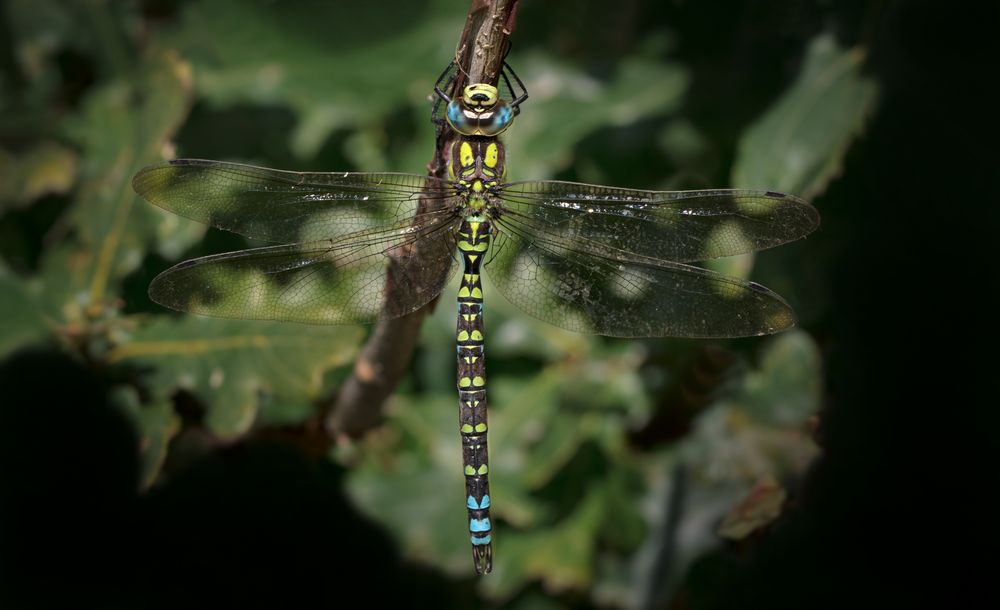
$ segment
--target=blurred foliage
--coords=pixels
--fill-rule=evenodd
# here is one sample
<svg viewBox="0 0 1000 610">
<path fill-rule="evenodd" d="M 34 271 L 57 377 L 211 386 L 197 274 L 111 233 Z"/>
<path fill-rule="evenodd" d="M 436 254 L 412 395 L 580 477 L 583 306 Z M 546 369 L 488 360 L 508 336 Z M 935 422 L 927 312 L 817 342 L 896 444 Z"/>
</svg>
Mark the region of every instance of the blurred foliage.
<svg viewBox="0 0 1000 610">
<path fill-rule="evenodd" d="M 877 85 L 860 71 L 866 54 L 863 48 L 841 49 L 832 35 L 820 35 L 812 41 L 807 51 L 799 77 L 775 103 L 761 117 L 748 127 L 741 139 L 732 173 L 733 186 L 766 188 L 793 193 L 810 199 L 823 192 L 830 180 L 839 174 L 846 149 L 862 130 L 874 108 L 877 96 Z"/>
<path fill-rule="evenodd" d="M 186 437 L 211 438 L 196 453 L 273 429 L 303 426 L 316 417 L 316 403 L 333 395 L 363 340 L 363 330 L 193 318 L 169 313 L 149 302 L 144 290 L 155 274 L 176 261 L 245 244 L 145 204 L 131 192 L 130 178 L 142 165 L 173 156 L 216 157 L 291 169 L 422 171 L 434 151 L 428 92 L 440 68 L 448 62 L 465 18 L 466 2 L 434 0 L 350 4 L 301 1 L 113 1 L 9 0 L 2 6 L 3 58 L 0 105 L 0 357 L 32 344 L 56 343 L 114 381 L 113 402 L 134 421 L 144 487 L 156 485 L 174 449 L 193 447 Z M 675 340 L 621 341 L 566 333 L 522 315 L 487 287 L 492 482 L 496 525 L 495 573 L 479 582 L 480 596 L 508 608 L 564 607 L 560 602 L 625 607 L 660 605 L 683 587 L 687 567 L 701 555 L 769 526 L 818 451 L 808 430 L 821 401 L 822 360 L 808 331 L 723 343 L 732 360 L 719 381 L 690 393 L 701 343 Z M 765 46 L 753 37 L 705 51 L 706 38 L 738 40 L 739 28 L 765 27 L 734 12 L 703 21 L 657 2 L 626 2 L 580 8 L 569 2 L 522 2 L 511 61 L 532 95 L 507 139 L 512 179 L 557 178 L 654 189 L 741 186 L 766 187 L 820 200 L 876 105 L 878 86 L 863 71 L 866 48 L 801 15 L 782 14 L 780 37 Z M 436 566 L 458 580 L 471 573 L 454 394 L 453 308 L 443 305 L 426 323 L 411 373 L 391 402 L 386 423 L 356 444 L 339 443 L 328 457 L 349 468 L 346 487 L 359 506 L 396 535 L 406 557 Z M 807 313 L 806 329 L 825 315 L 823 302 L 786 289 L 811 273 L 786 253 L 715 263 L 729 273 L 782 279 L 771 285 Z M 651 427 L 669 409 L 677 411 L 681 430 L 665 430 L 649 449 L 631 446 L 628 432 Z"/>
</svg>

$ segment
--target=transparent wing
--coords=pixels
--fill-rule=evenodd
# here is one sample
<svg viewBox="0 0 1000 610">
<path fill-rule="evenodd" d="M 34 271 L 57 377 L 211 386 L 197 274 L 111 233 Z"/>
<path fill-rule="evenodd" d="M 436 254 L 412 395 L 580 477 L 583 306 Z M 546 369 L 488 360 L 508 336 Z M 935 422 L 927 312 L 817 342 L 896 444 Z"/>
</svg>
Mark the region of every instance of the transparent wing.
<svg viewBox="0 0 1000 610">
<path fill-rule="evenodd" d="M 427 213 L 417 222 L 409 218 L 374 230 L 359 231 L 336 239 L 252 249 L 204 257 L 181 263 L 167 270 L 155 278 L 149 289 L 151 298 L 164 306 L 197 314 L 228 318 L 280 320 L 319 324 L 369 323 L 381 318 L 397 317 L 416 310 L 439 294 L 454 272 L 455 229 L 458 219 L 450 212 Z"/>
<path fill-rule="evenodd" d="M 666 261 L 689 262 L 739 254 L 772 247 L 801 238 L 815 229 L 819 223 L 818 213 L 809 203 L 792 196 L 766 191 L 734 190 L 668 191 L 645 191 L 557 181 L 514 182 L 504 186 L 500 196 L 503 201 L 503 214 L 516 217 L 525 229 L 562 243 L 584 240 L 610 249 Z"/>
<path fill-rule="evenodd" d="M 499 232 L 485 268 L 492 282 L 507 299 L 530 315 L 557 326 L 574 331 L 620 337 L 674 336 L 708 338 L 749 336 L 774 333 L 794 325 L 794 313 L 781 297 L 762 286 L 680 263 L 627 254 L 602 244 L 574 238 L 561 239 L 533 231 L 535 226 L 509 215 L 496 220 Z"/>
<path fill-rule="evenodd" d="M 181 216 L 249 237 L 273 243 L 304 242 L 335 238 L 414 217 L 419 210 L 435 208 L 455 193 L 447 182 L 419 175 L 388 173 L 299 173 L 210 160 L 179 159 L 146 167 L 134 176 L 133 189 L 151 203 Z"/>
</svg>

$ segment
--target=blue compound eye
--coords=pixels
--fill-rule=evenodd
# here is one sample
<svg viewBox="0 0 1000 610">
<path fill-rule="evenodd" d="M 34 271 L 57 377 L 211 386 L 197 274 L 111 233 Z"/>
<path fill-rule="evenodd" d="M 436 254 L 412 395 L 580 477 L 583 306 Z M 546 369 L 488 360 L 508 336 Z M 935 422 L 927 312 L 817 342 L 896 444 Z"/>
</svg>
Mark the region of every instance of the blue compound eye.
<svg viewBox="0 0 1000 610">
<path fill-rule="evenodd" d="M 487 111 L 480 111 L 469 109 L 463 101 L 455 99 L 448 104 L 445 116 L 448 123 L 454 130 L 460 134 L 468 136 L 496 136 L 504 131 L 511 125 L 514 115 L 512 108 L 506 102 L 500 101 Z"/>
<path fill-rule="evenodd" d="M 506 130 L 512 123 L 514 116 L 512 109 L 506 102 L 500 101 L 495 106 L 493 111 L 489 117 L 484 117 L 479 124 L 479 130 L 482 135 L 489 136 L 495 136 Z"/>
<path fill-rule="evenodd" d="M 476 130 L 476 126 L 470 118 L 464 114 L 462 101 L 455 99 L 448 104 L 446 112 L 446 121 L 459 133 L 465 135 L 472 135 Z"/>
</svg>

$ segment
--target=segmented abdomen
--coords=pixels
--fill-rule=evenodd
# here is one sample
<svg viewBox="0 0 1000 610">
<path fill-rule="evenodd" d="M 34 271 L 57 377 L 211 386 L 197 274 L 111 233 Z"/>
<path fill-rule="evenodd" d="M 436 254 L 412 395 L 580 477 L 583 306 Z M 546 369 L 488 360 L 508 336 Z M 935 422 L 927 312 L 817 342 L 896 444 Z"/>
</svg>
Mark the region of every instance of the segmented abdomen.
<svg viewBox="0 0 1000 610">
<path fill-rule="evenodd" d="M 464 263 L 463 277 L 458 295 L 457 346 L 457 383 L 459 395 L 459 411 L 466 485 L 466 503 L 469 515 L 469 528 L 475 566 L 478 573 L 489 573 L 492 568 L 492 528 L 488 479 L 487 416 L 484 351 L 483 298 L 479 271 L 482 260 L 489 246 L 490 230 L 489 222 L 485 217 L 473 215 L 463 220 L 458 232 L 458 247 Z"/>
</svg>

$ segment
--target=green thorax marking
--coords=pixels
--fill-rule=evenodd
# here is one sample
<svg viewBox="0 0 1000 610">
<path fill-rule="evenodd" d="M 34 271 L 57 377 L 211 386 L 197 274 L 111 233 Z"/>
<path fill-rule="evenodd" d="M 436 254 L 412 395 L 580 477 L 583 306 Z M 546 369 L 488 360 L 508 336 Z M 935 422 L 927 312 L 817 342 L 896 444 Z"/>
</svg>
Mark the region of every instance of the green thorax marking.
<svg viewBox="0 0 1000 610">
<path fill-rule="evenodd" d="M 457 185 L 458 191 L 465 196 L 467 207 L 466 213 L 479 213 L 487 209 L 489 193 L 501 184 L 505 178 L 505 155 L 503 145 L 494 137 L 463 136 L 452 144 L 449 165 L 449 176 Z"/>
</svg>

